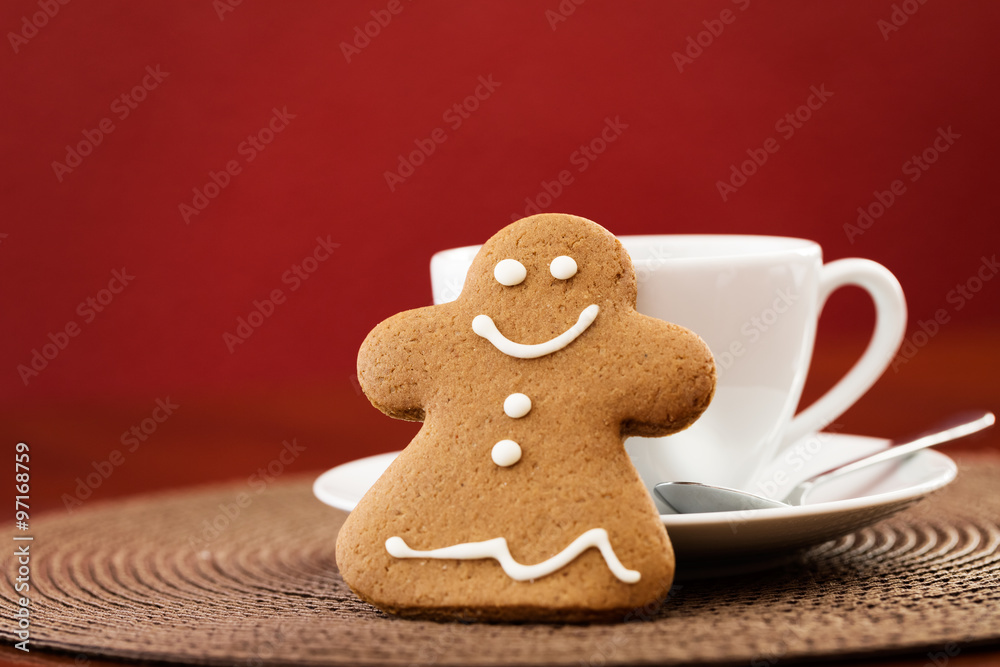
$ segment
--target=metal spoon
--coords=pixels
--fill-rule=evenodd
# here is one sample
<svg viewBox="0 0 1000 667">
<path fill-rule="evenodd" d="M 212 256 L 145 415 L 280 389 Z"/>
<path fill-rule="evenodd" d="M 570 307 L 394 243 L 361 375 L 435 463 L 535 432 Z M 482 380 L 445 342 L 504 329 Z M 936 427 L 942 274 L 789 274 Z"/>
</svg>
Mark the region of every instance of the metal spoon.
<svg viewBox="0 0 1000 667">
<path fill-rule="evenodd" d="M 885 450 L 838 466 L 815 475 L 799 483 L 781 500 L 774 500 L 744 491 L 694 482 L 668 482 L 657 484 L 654 489 L 659 498 L 679 513 L 697 513 L 779 508 L 802 505 L 806 495 L 820 484 L 878 463 L 909 455 L 919 450 L 959 439 L 988 428 L 996 422 L 993 412 L 986 412 L 964 413 L 949 419 L 934 430 L 891 446 Z"/>
</svg>

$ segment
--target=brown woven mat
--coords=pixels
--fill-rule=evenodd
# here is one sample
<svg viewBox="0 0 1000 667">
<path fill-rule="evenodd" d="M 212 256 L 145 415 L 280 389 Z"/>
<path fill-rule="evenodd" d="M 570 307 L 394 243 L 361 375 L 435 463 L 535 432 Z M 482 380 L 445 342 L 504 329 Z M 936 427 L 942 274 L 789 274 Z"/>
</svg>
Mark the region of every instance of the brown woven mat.
<svg viewBox="0 0 1000 667">
<path fill-rule="evenodd" d="M 681 582 L 660 608 L 637 611 L 635 622 L 587 626 L 499 625 L 420 622 L 392 618 L 355 599 L 335 571 L 334 535 L 344 516 L 311 497 L 311 477 L 278 484 L 260 494 L 245 484 L 158 495 L 93 506 L 69 515 L 51 515 L 35 522 L 31 531 L 31 646 L 87 655 L 209 664 L 494 665 L 553 665 L 773 661 L 777 659 L 954 650 L 974 644 L 1000 642 L 1000 459 L 965 460 L 956 483 L 890 520 L 813 550 L 781 568 L 753 575 Z M 4 558 L 3 617 L 13 619 L 15 563 L 9 548 Z M 3 623 L 0 636 L 16 641 L 10 623 Z"/>
</svg>

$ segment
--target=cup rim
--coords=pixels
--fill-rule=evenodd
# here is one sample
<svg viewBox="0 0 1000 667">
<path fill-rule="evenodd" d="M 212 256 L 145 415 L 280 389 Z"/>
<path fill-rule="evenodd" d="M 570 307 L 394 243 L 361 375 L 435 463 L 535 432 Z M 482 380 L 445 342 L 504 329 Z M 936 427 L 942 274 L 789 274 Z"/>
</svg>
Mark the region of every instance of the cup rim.
<svg viewBox="0 0 1000 667">
<path fill-rule="evenodd" d="M 730 234 L 648 234 L 646 235 L 623 235 L 617 237 L 629 253 L 634 264 L 673 262 L 703 262 L 716 260 L 739 261 L 770 260 L 774 258 L 793 256 L 822 257 L 821 248 L 817 242 L 801 238 L 770 235 Z M 683 254 L 652 257 L 637 257 L 633 254 L 635 245 L 648 247 L 670 241 L 679 244 L 692 243 L 709 244 L 708 252 L 700 251 L 695 255 L 689 256 Z"/>
<path fill-rule="evenodd" d="M 701 261 L 717 259 L 748 259 L 792 255 L 821 256 L 821 248 L 817 242 L 803 238 L 772 235 L 734 234 L 639 234 L 617 236 L 631 256 L 632 252 L 629 248 L 629 244 L 643 244 L 664 243 L 667 239 L 681 243 L 688 242 L 727 244 L 736 250 L 701 253 L 694 257 L 674 256 L 666 258 L 672 261 Z M 445 249 L 435 252 L 432 256 L 432 263 L 453 262 L 470 263 L 483 244 L 476 244 Z M 632 257 L 633 263 L 662 262 L 665 258 Z"/>
</svg>

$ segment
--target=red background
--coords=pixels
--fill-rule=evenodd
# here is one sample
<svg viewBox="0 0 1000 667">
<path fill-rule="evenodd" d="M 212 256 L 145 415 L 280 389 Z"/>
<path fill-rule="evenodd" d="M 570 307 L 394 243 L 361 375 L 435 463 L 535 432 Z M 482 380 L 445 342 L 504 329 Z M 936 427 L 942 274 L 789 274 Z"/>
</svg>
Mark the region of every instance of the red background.
<svg viewBox="0 0 1000 667">
<path fill-rule="evenodd" d="M 155 398 L 167 396 L 186 407 L 213 396 L 203 413 L 182 409 L 162 429 L 203 443 L 204 479 L 244 475 L 255 463 L 211 459 L 213 437 L 258 439 L 263 463 L 293 434 L 314 444 L 301 466 L 321 467 L 404 444 L 411 425 L 389 425 L 353 388 L 355 351 L 369 329 L 393 312 L 429 303 L 429 256 L 441 248 L 483 242 L 567 168 L 575 178 L 546 210 L 582 214 L 619 234 L 708 232 L 794 235 L 819 240 L 828 259 L 859 255 L 881 262 L 897 274 L 909 299 L 911 330 L 941 307 L 951 316 L 928 349 L 964 330 L 994 337 L 1000 315 L 1000 280 L 990 282 L 958 311 L 946 296 L 998 250 L 996 187 L 999 5 L 985 2 L 907 4 L 913 15 L 885 36 L 877 22 L 892 20 L 894 2 L 586 2 L 552 26 L 559 2 L 409 2 L 348 63 L 340 46 L 388 2 L 243 2 L 226 12 L 207 1 L 182 3 L 70 2 L 15 51 L 8 41 L 0 48 L 2 171 L 0 398 L 5 406 L 4 438 L 34 439 L 66 485 L 118 445 L 118 434 L 150 413 Z M 820 347 L 843 344 L 856 357 L 871 325 L 871 308 L 859 293 L 835 296 L 823 319 Z M 107 487 L 130 492 L 171 483 L 172 456 L 152 440 Z M 275 288 L 283 288 L 288 300 L 231 354 L 222 336 Z M 72 319 L 83 329 L 27 386 L 16 369 Z M 725 202 L 715 184 L 772 136 L 781 148 Z M 234 158 L 243 169 L 188 225 L 177 208 Z M 448 139 L 393 192 L 383 175 L 438 127 Z M 123 267 L 136 278 L 92 323 L 84 323 L 76 308 Z M 318 235 L 340 245 L 301 288 L 291 293 L 280 276 L 314 249 Z M 897 178 L 907 189 L 868 230 L 851 240 L 843 228 Z M 106 117 L 116 128 L 60 183 L 52 166 Z M 949 127 L 961 137 L 914 183 L 901 171 L 902 165 Z M 266 125 L 276 107 L 295 116 L 251 163 L 239 153 L 240 143 Z M 607 117 L 628 126 L 581 174 L 570 155 L 599 135 Z M 806 101 L 814 85 L 833 94 L 789 139 L 774 124 Z M 142 81 L 148 66 L 170 74 L 121 120 L 111 103 Z M 456 130 L 442 114 L 474 92 L 482 75 L 500 84 Z M 85 444 L 49 439 L 45 417 L 54 407 L 76 417 Z M 41 11 L 36 1 L 16 0 L 0 7 L 0 27 L 6 33 L 21 31 L 23 18 Z M 721 31 L 679 72 L 674 55 L 708 27 Z M 129 406 L 127 416 L 101 421 L 90 409 L 99 402 Z M 278 422 L 263 424 L 255 406 L 278 405 Z M 729 25 L 714 23 L 725 9 L 735 18 Z M 988 373 L 996 359 L 968 373 Z"/>
</svg>

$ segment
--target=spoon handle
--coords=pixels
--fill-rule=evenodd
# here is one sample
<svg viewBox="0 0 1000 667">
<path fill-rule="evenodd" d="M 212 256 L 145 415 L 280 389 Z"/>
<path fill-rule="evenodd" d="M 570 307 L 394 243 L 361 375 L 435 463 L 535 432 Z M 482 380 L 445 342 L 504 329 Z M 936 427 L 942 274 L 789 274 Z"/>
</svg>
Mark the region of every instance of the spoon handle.
<svg viewBox="0 0 1000 667">
<path fill-rule="evenodd" d="M 994 413 L 986 411 L 981 413 L 966 413 L 951 417 L 932 431 L 908 440 L 872 455 L 866 456 L 848 463 L 840 465 L 811 477 L 795 486 L 784 501 L 791 505 L 801 505 L 805 495 L 815 487 L 836 478 L 882 462 L 909 455 L 917 451 L 962 438 L 985 429 L 994 424 L 995 418 Z"/>
</svg>

